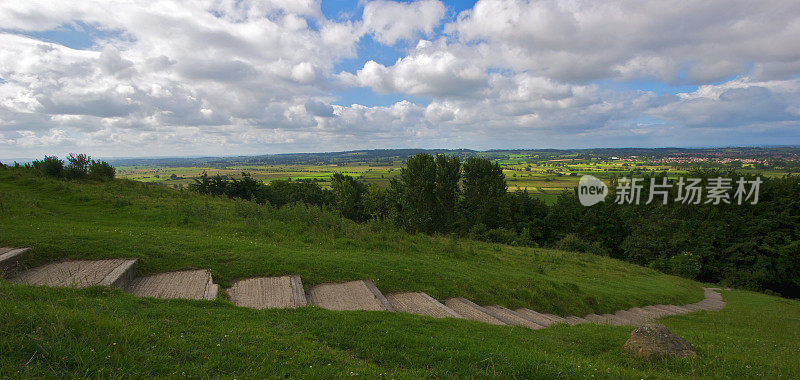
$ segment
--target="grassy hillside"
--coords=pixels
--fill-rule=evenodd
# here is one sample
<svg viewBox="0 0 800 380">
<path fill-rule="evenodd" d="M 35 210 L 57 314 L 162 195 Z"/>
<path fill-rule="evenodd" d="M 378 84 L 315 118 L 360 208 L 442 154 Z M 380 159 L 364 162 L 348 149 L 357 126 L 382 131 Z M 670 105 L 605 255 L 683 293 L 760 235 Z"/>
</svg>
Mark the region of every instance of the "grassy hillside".
<svg viewBox="0 0 800 380">
<path fill-rule="evenodd" d="M 235 279 L 255 276 L 300 274 L 307 286 L 333 281 L 372 279 L 385 294 L 395 291 L 423 291 L 438 299 L 462 295 L 481 304 L 500 304 L 509 307 L 526 307 L 563 314 L 602 313 L 644 304 L 696 302 L 702 298 L 702 292 L 696 283 L 596 255 L 490 244 L 421 235 L 410 235 L 378 222 L 358 224 L 326 211 L 300 206 L 271 209 L 250 202 L 216 198 L 124 180 L 102 183 L 66 182 L 43 178 L 20 170 L 0 170 L 0 245 L 34 247 L 30 265 L 61 259 L 127 257 L 139 258 L 138 274 L 193 268 L 209 268 L 217 282 L 226 288 Z"/>
<path fill-rule="evenodd" d="M 440 320 L 403 313 L 369 312 L 334 312 L 312 307 L 290 310 L 255 310 L 239 308 L 220 300 L 212 303 L 197 301 L 140 299 L 112 289 L 92 288 L 84 290 L 56 289 L 15 285 L 0 281 L 0 378 L 113 377 L 130 376 L 282 378 L 286 376 L 327 378 L 357 376 L 402 378 L 415 377 L 592 378 L 794 378 L 800 375 L 800 302 L 743 291 L 722 292 L 728 307 L 718 312 L 701 312 L 665 318 L 660 321 L 691 342 L 699 356 L 694 359 L 677 359 L 664 363 L 653 363 L 624 354 L 621 348 L 633 328 L 595 325 L 558 326 L 536 331 L 518 327 L 496 326 L 461 320 Z"/>
</svg>

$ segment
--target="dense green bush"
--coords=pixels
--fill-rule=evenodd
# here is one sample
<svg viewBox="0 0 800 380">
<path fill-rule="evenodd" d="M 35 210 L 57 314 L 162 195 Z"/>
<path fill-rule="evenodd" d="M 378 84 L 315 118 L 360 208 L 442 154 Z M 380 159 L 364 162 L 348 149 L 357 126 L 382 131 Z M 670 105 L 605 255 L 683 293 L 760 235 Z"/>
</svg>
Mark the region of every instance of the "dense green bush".
<svg viewBox="0 0 800 380">
<path fill-rule="evenodd" d="M 64 162 L 56 156 L 46 156 L 40 161 L 37 160 L 33 161 L 33 167 L 40 171 L 44 175 L 57 178 L 62 178 L 64 175 Z"/>
<path fill-rule="evenodd" d="M 92 179 L 103 180 L 110 180 L 114 178 L 116 173 L 116 169 L 108 163 L 104 161 L 92 160 L 88 168 L 88 177 Z"/>
<path fill-rule="evenodd" d="M 70 153 L 67 158 L 67 164 L 65 168 L 65 177 L 68 179 L 83 179 L 87 177 L 88 169 L 90 162 L 90 157 L 85 154 L 80 154 Z"/>
<path fill-rule="evenodd" d="M 87 154 L 77 154 L 71 153 L 67 158 L 68 163 L 65 167 L 64 161 L 55 156 L 46 156 L 41 160 L 33 160 L 32 167 L 43 175 L 56 178 L 79 179 L 83 179 L 87 178 L 99 180 L 109 180 L 114 178 L 117 170 L 107 162 L 98 160 L 92 160 Z"/>
</svg>

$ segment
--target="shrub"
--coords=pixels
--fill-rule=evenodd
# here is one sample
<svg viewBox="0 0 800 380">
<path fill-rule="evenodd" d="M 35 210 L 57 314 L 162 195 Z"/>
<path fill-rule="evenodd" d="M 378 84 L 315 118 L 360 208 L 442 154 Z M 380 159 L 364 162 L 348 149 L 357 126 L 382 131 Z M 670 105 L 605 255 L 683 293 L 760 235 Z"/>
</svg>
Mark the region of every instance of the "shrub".
<svg viewBox="0 0 800 380">
<path fill-rule="evenodd" d="M 89 178 L 101 180 L 110 180 L 114 178 L 116 170 L 113 166 L 106 162 L 97 160 L 92 160 L 90 164 L 89 163 L 88 174 Z"/>
<path fill-rule="evenodd" d="M 702 264 L 700 256 L 687 252 L 670 257 L 668 261 L 669 271 L 672 274 L 691 279 L 696 279 L 700 273 Z"/>
<path fill-rule="evenodd" d="M 64 176 L 64 162 L 56 156 L 45 156 L 43 160 L 39 161 L 33 161 L 33 165 L 35 169 L 39 170 L 44 175 L 52 177 L 61 178 Z"/>
<path fill-rule="evenodd" d="M 81 179 L 86 178 L 90 161 L 90 157 L 85 154 L 78 154 L 70 153 L 67 158 L 68 164 L 66 167 L 65 174 L 67 179 Z"/>
<path fill-rule="evenodd" d="M 582 252 L 592 252 L 594 247 L 590 242 L 582 238 L 575 234 L 570 233 L 567 234 L 560 240 L 555 244 L 556 248 L 562 250 Z"/>
</svg>

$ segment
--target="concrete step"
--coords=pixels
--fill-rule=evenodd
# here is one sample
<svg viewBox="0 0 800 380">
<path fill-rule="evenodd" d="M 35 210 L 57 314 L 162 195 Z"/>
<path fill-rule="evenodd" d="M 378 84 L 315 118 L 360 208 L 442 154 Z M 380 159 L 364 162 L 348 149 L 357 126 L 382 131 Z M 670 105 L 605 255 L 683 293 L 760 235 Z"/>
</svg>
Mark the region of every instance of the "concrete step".
<svg viewBox="0 0 800 380">
<path fill-rule="evenodd" d="M 313 305 L 332 310 L 364 310 L 387 311 L 394 311 L 394 309 L 388 301 L 380 292 L 370 280 L 364 281 L 360 280 L 342 283 L 317 285 L 310 290 L 308 296 L 308 302 Z"/>
<path fill-rule="evenodd" d="M 216 298 L 218 291 L 218 285 L 214 284 L 210 271 L 206 270 L 188 270 L 181 271 L 161 273 L 145 277 L 134 279 L 128 287 L 127 291 L 132 294 L 142 297 L 149 297 L 165 299 L 181 299 L 212 300 Z"/>
<path fill-rule="evenodd" d="M 598 324 L 610 324 L 610 321 L 609 321 L 605 318 L 599 315 L 595 314 L 591 313 L 593 314 L 588 314 L 583 317 L 585 319 L 593 323 Z"/>
<path fill-rule="evenodd" d="M 260 309 L 275 308 L 293 308 L 305 306 L 306 302 L 304 291 L 299 276 L 283 276 L 279 277 L 266 277 L 250 278 L 237 281 L 226 291 L 232 303 L 238 306 Z"/>
<path fill-rule="evenodd" d="M 518 314 L 540 325 L 547 327 L 553 324 L 553 319 L 541 313 L 525 308 L 521 308 L 516 310 L 515 310 Z"/>
<path fill-rule="evenodd" d="M 659 309 L 652 305 L 647 305 L 649 306 L 644 306 L 643 309 L 648 310 L 653 314 L 655 319 L 661 318 L 662 317 L 668 315 L 666 311 Z"/>
<path fill-rule="evenodd" d="M 691 311 L 680 306 L 674 305 L 665 305 L 667 306 L 676 312 L 677 315 L 684 315 L 690 313 Z"/>
<path fill-rule="evenodd" d="M 637 314 L 630 312 L 626 310 L 620 310 L 616 312 L 615 311 L 614 315 L 625 319 L 631 322 L 632 324 L 637 325 L 647 322 L 644 318 Z"/>
<path fill-rule="evenodd" d="M 564 318 L 567 322 L 569 324 L 574 326 L 575 325 L 586 323 L 590 323 L 590 321 L 580 317 L 569 315 L 571 316 L 564 317 Z"/>
<path fill-rule="evenodd" d="M 8 279 L 13 282 L 37 285 L 80 288 L 97 285 L 112 286 L 123 288 L 127 285 L 133 277 L 135 270 L 136 260 L 120 259 L 109 259 L 107 260 L 86 260 L 66 261 L 46 264 L 17 274 Z"/>
<path fill-rule="evenodd" d="M 652 306 L 664 312 L 666 317 L 667 316 L 677 315 L 680 313 L 675 309 L 670 306 L 672 305 L 668 305 L 658 304 Z"/>
<path fill-rule="evenodd" d="M 31 249 L 27 248 L 0 247 L 0 278 L 13 276 L 22 270 L 21 263 L 28 255 Z"/>
<path fill-rule="evenodd" d="M 422 292 L 404 292 L 387 295 L 386 297 L 389 302 L 396 311 L 430 316 L 436 318 L 464 318 L 459 313 L 448 307 L 431 297 L 427 294 Z"/>
<path fill-rule="evenodd" d="M 682 307 L 689 310 L 693 312 L 698 311 L 704 310 L 703 306 L 702 306 L 698 303 L 695 303 L 691 304 L 683 305 Z"/>
<path fill-rule="evenodd" d="M 701 301 L 703 310 L 717 311 L 723 309 L 725 305 L 726 305 L 724 301 L 710 300 L 703 300 L 705 301 Z"/>
<path fill-rule="evenodd" d="M 565 318 L 552 314 L 548 313 L 541 313 L 551 319 L 554 324 L 557 323 L 568 323 L 565 319 Z"/>
<path fill-rule="evenodd" d="M 546 327 L 525 318 L 512 310 L 503 307 L 498 305 L 484 307 L 491 312 L 495 318 L 499 319 L 505 323 L 512 326 L 522 326 L 534 329 L 540 329 Z"/>
<path fill-rule="evenodd" d="M 643 308 L 635 307 L 628 309 L 628 311 L 638 315 L 645 321 L 647 322 L 651 322 L 656 319 L 656 314 L 650 311 Z"/>
<path fill-rule="evenodd" d="M 618 326 L 634 326 L 635 323 L 626 318 L 613 314 L 604 314 L 600 316 L 607 321 L 607 324 Z"/>
<path fill-rule="evenodd" d="M 445 305 L 467 319 L 483 322 L 495 325 L 505 325 L 507 324 L 494 316 L 493 313 L 469 300 L 460 297 L 458 298 L 453 298 L 446 300 Z"/>
</svg>

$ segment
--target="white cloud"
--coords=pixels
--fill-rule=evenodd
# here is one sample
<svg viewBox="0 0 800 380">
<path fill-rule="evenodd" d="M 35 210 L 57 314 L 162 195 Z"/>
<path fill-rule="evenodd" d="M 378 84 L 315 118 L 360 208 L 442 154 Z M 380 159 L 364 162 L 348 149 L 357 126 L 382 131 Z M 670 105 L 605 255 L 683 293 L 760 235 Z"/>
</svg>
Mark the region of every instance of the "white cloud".
<svg viewBox="0 0 800 380">
<path fill-rule="evenodd" d="M 800 2 L 779 0 L 753 2 L 722 0 L 667 2 L 654 0 L 566 1 L 481 0 L 441 28 L 447 10 L 440 1 L 393 2 L 380 0 L 363 3 L 363 19 L 326 20 L 318 1 L 270 0 L 123 1 L 88 0 L 77 2 L 0 2 L 0 158 L 63 152 L 80 148 L 96 155 L 233 154 L 341 149 L 408 147 L 492 148 L 530 146 L 591 146 L 713 144 L 785 143 L 800 137 L 800 84 Z M 90 49 L 75 49 L 28 36 L 32 33 L 66 27 L 90 30 L 96 37 Z M 331 103 L 349 87 L 365 87 L 396 101 L 382 106 L 340 106 Z M 699 85 L 696 91 L 663 95 L 635 89 L 640 81 L 667 87 L 665 83 Z M 389 49 L 355 57 L 365 32 Z M 337 63 L 356 58 L 364 64 L 351 72 L 334 72 Z M 385 51 L 403 53 L 392 63 L 385 62 Z"/>
<path fill-rule="evenodd" d="M 797 65 L 800 61 L 800 2 L 792 0 L 736 1 L 720 0 L 671 2 L 658 0 L 566 1 L 480 0 L 472 9 L 462 12 L 456 21 L 446 26 L 448 32 L 458 36 L 461 41 L 479 44 L 487 66 L 531 71 L 561 80 L 582 81 L 606 78 L 634 79 L 655 77 L 668 82 L 685 81 L 698 84 L 721 80 L 745 72 L 751 63 L 758 65 L 765 75 L 785 78 L 792 75 L 781 70 L 786 64 Z"/>
<path fill-rule="evenodd" d="M 417 47 L 406 56 L 400 59 L 391 67 L 384 66 L 374 61 L 369 61 L 354 75 L 345 72 L 338 77 L 345 83 L 365 87 L 369 87 L 378 92 L 386 93 L 391 92 L 398 92 L 416 95 L 468 95 L 487 85 L 488 75 L 485 69 L 455 55 L 446 49 L 442 49 L 444 41 L 433 44 L 428 41 L 423 40 L 418 43 Z"/>
<path fill-rule="evenodd" d="M 382 43 L 391 45 L 400 40 L 409 40 L 419 33 L 430 35 L 435 27 L 439 25 L 445 13 L 445 6 L 438 0 L 422 0 L 406 3 L 382 0 L 368 1 L 364 6 L 362 19 L 365 30 L 374 35 L 375 39 Z"/>
<path fill-rule="evenodd" d="M 800 128 L 800 107 L 800 80 L 774 81 L 752 81 L 748 78 L 741 78 L 717 85 L 703 85 L 696 92 L 679 94 L 674 101 L 648 111 L 650 115 L 666 120 L 677 122 L 681 125 L 694 128 L 713 128 L 726 129 L 740 127 L 758 126 L 762 128 L 771 123 L 776 123 L 780 126 L 793 125 Z"/>
</svg>

